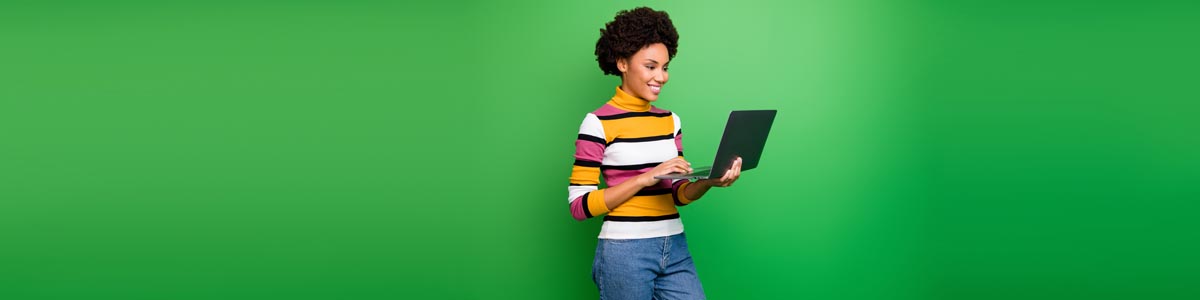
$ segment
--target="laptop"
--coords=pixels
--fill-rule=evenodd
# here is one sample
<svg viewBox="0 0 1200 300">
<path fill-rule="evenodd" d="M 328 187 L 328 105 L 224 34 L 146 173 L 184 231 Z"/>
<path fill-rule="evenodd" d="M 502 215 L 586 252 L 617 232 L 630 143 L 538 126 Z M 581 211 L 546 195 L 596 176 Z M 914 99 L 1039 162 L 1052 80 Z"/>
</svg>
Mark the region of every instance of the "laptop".
<svg viewBox="0 0 1200 300">
<path fill-rule="evenodd" d="M 655 176 L 656 179 L 700 179 L 721 178 L 732 166 L 737 156 L 742 158 L 742 171 L 753 169 L 757 167 L 777 110 L 741 110 L 731 112 L 714 161 L 711 166 L 692 169 L 694 173 L 686 174 L 673 173 L 665 175 Z"/>
</svg>

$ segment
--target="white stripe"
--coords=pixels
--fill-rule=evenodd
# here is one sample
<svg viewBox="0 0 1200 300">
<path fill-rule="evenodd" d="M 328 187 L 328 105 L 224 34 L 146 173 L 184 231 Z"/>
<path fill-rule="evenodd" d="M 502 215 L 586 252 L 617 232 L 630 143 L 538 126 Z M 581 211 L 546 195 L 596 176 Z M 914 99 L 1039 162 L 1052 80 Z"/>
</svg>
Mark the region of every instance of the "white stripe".
<svg viewBox="0 0 1200 300">
<path fill-rule="evenodd" d="M 587 113 L 580 126 L 579 133 L 589 135 L 600 139 L 605 140 L 604 130 L 602 124 L 598 118 L 594 113 Z M 572 202 L 577 198 L 589 192 L 597 190 L 597 186 L 568 186 L 568 203 Z"/>
<path fill-rule="evenodd" d="M 643 142 L 625 142 L 615 143 L 606 147 L 602 164 L 607 165 L 633 165 L 649 163 L 659 163 L 668 160 L 677 156 L 678 152 L 673 139 L 666 139 L 662 140 Z"/>
<path fill-rule="evenodd" d="M 579 134 L 584 134 L 599 138 L 599 139 L 607 141 L 602 124 L 596 115 L 592 113 L 588 113 L 583 120 L 579 130 Z"/>
<path fill-rule="evenodd" d="M 681 120 L 678 114 L 676 113 L 672 113 L 672 117 L 673 117 L 675 133 L 677 134 L 680 133 L 681 127 Z M 670 182 L 672 186 L 679 181 L 685 179 L 675 179 Z M 683 149 L 676 148 L 676 155 L 678 155 L 678 153 Z M 671 140 L 674 141 L 674 139 Z"/>
<path fill-rule="evenodd" d="M 585 185 L 583 186 L 568 186 L 568 192 L 569 196 L 568 199 L 568 203 L 573 202 L 577 198 L 587 193 L 594 191 L 598 189 L 598 187 L 593 185 Z"/>
<path fill-rule="evenodd" d="M 681 121 L 678 115 L 679 114 L 672 113 L 673 120 L 674 124 L 674 129 L 673 133 L 678 133 L 681 128 Z"/>
<path fill-rule="evenodd" d="M 648 238 L 668 236 L 682 233 L 684 228 L 681 219 L 677 218 L 668 220 L 639 222 L 604 221 L 598 238 L 603 239 L 631 239 Z"/>
</svg>

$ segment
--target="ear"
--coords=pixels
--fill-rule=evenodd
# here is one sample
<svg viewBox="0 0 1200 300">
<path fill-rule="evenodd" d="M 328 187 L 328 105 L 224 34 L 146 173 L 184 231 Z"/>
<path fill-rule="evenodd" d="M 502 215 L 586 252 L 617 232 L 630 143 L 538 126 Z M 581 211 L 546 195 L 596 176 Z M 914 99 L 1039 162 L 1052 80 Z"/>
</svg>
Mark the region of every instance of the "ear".
<svg viewBox="0 0 1200 300">
<path fill-rule="evenodd" d="M 619 71 L 623 74 L 627 72 L 629 66 L 627 58 L 618 58 L 616 62 Z"/>
</svg>

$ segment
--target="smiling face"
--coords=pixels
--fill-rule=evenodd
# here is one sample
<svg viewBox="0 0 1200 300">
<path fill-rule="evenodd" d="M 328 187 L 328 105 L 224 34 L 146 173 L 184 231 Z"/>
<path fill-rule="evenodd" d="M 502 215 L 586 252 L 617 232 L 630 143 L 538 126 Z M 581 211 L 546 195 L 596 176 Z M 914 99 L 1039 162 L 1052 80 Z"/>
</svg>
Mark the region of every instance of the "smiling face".
<svg viewBox="0 0 1200 300">
<path fill-rule="evenodd" d="M 656 101 L 661 90 L 668 80 L 668 67 L 670 59 L 667 47 L 661 43 L 656 43 L 644 47 L 629 58 L 617 60 L 617 67 L 622 73 L 622 82 L 621 89 L 625 92 L 637 97 L 651 102 Z"/>
</svg>

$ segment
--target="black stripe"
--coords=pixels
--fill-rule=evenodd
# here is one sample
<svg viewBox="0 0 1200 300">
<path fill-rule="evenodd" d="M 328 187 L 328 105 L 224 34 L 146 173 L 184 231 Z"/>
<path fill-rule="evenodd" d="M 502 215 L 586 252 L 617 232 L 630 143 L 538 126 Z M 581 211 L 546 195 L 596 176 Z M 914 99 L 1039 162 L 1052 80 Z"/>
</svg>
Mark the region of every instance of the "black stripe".
<svg viewBox="0 0 1200 300">
<path fill-rule="evenodd" d="M 574 163 L 575 166 L 592 167 L 602 167 L 602 166 L 601 162 L 582 160 L 576 159 Z"/>
<path fill-rule="evenodd" d="M 679 129 L 676 134 L 677 136 L 682 135 L 682 129 Z M 677 155 L 680 156 L 684 156 L 683 152 L 680 150 L 679 150 Z"/>
<path fill-rule="evenodd" d="M 596 184 L 583 184 L 569 183 L 569 186 L 599 186 Z"/>
<path fill-rule="evenodd" d="M 646 168 L 651 168 L 656 166 L 661 163 L 645 163 L 647 164 L 629 165 L 602 165 L 601 167 L 602 171 L 607 169 L 620 170 L 638 170 Z"/>
<path fill-rule="evenodd" d="M 625 118 L 636 117 L 650 116 L 651 117 L 666 117 L 671 116 L 670 112 L 663 113 L 645 112 L 628 112 L 614 115 L 602 116 L 597 116 L 598 119 L 603 120 L 612 120 Z"/>
<path fill-rule="evenodd" d="M 633 196 L 648 196 L 661 195 L 670 194 L 672 189 L 668 188 L 666 189 L 646 189 L 640 190 Z"/>
<path fill-rule="evenodd" d="M 581 201 L 583 201 L 581 204 L 586 217 L 589 218 L 593 218 L 593 214 L 590 212 L 588 204 L 588 198 L 590 194 L 590 191 L 589 193 L 585 193 L 582 197 Z"/>
<path fill-rule="evenodd" d="M 590 141 L 602 144 L 607 144 L 605 140 L 602 138 L 597 137 L 585 134 L 578 134 L 578 140 Z"/>
<path fill-rule="evenodd" d="M 674 139 L 674 134 L 668 134 L 666 135 L 654 136 L 634 138 L 615 138 L 610 142 L 606 145 L 611 145 L 620 142 L 643 142 Z"/>
<path fill-rule="evenodd" d="M 609 215 L 604 217 L 604 221 L 613 221 L 634 222 L 638 222 L 655 221 L 675 219 L 679 218 L 681 216 L 677 213 L 674 214 L 661 216 L 613 216 Z"/>
</svg>

